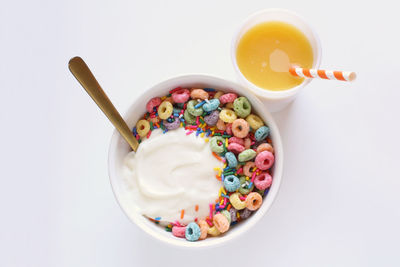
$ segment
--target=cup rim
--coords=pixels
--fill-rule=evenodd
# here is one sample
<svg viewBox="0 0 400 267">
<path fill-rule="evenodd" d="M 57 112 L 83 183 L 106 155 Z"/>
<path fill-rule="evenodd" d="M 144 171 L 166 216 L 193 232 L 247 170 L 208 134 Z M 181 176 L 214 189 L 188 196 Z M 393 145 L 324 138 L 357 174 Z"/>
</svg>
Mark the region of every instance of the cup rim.
<svg viewBox="0 0 400 267">
<path fill-rule="evenodd" d="M 127 217 L 142 230 L 157 240 L 167 244 L 185 248 L 196 247 L 212 247 L 224 244 L 236 238 L 246 232 L 256 224 L 268 211 L 274 202 L 279 191 L 283 172 L 283 147 L 278 127 L 271 114 L 257 97 L 243 86 L 237 83 L 216 76 L 205 74 L 194 73 L 174 76 L 155 84 L 145 91 L 135 99 L 124 114 L 123 118 L 126 119 L 142 99 L 147 96 L 146 92 L 150 92 L 155 88 L 165 86 L 173 81 L 185 80 L 193 80 L 193 84 L 198 80 L 204 79 L 205 80 L 210 79 L 216 83 L 218 82 L 226 84 L 226 88 L 233 88 L 237 91 L 243 91 L 242 94 L 249 98 L 250 102 L 257 106 L 257 111 L 262 114 L 263 119 L 267 118 L 268 124 L 271 130 L 271 134 L 274 135 L 273 139 L 275 155 L 280 155 L 275 158 L 274 180 L 266 199 L 260 209 L 256 212 L 245 222 L 241 228 L 222 237 L 209 239 L 199 242 L 183 242 L 174 238 L 163 235 L 158 233 L 149 227 L 148 222 L 145 223 L 143 216 L 139 214 L 131 215 L 126 211 L 122 204 L 121 196 L 117 191 L 115 182 L 117 178 L 116 157 L 117 147 L 122 138 L 116 129 L 115 129 L 110 142 L 108 156 L 108 171 L 111 187 L 118 204 Z"/>
<path fill-rule="evenodd" d="M 236 59 L 236 45 L 239 40 L 239 36 L 242 29 L 246 25 L 254 18 L 262 14 L 267 13 L 279 12 L 286 13 L 298 19 L 303 22 L 310 31 L 315 40 L 316 44 L 315 48 L 317 56 L 316 60 L 314 61 L 313 68 L 319 68 L 321 60 L 322 52 L 321 44 L 320 39 L 314 28 L 301 16 L 294 12 L 293 11 L 281 8 L 267 8 L 269 9 L 264 9 L 251 14 L 244 20 L 242 22 L 235 32 L 231 41 L 231 58 L 234 69 L 236 74 L 241 82 L 258 96 L 266 98 L 274 99 L 287 98 L 294 95 L 302 88 L 311 82 L 312 79 L 306 79 L 300 84 L 292 88 L 284 90 L 277 91 L 261 88 L 256 85 L 248 80 L 239 69 Z"/>
</svg>

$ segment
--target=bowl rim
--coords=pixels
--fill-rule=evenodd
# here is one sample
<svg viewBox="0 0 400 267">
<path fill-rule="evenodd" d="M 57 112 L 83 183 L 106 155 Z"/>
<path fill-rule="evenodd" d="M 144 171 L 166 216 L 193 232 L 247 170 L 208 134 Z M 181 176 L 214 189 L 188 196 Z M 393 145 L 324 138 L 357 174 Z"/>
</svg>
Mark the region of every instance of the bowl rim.
<svg viewBox="0 0 400 267">
<path fill-rule="evenodd" d="M 268 198 L 257 212 L 256 211 L 246 223 L 242 225 L 240 230 L 235 231 L 222 237 L 218 238 L 207 239 L 200 242 L 189 242 L 185 240 L 174 238 L 171 233 L 171 237 L 167 237 L 161 234 L 158 234 L 148 226 L 149 222 L 145 223 L 143 215 L 137 214 L 134 216 L 126 211 L 122 204 L 121 196 L 117 191 L 117 186 L 113 182 L 117 180 L 116 159 L 116 155 L 118 144 L 123 138 L 115 128 L 110 141 L 108 155 L 108 171 L 111 188 L 119 206 L 127 217 L 142 230 L 155 239 L 164 243 L 175 246 L 188 248 L 193 247 L 213 247 L 224 244 L 236 238 L 246 232 L 256 224 L 268 211 L 274 202 L 279 191 L 283 172 L 283 147 L 279 130 L 271 114 L 254 93 L 238 83 L 216 76 L 202 73 L 190 73 L 173 76 L 153 85 L 148 89 L 144 91 L 134 99 L 122 117 L 125 119 L 132 113 L 135 106 L 146 96 L 146 92 L 152 91 L 155 87 L 161 87 L 173 81 L 177 81 L 187 79 L 193 80 L 195 84 L 196 80 L 209 79 L 226 84 L 226 88 L 234 88 L 234 90 L 243 92 L 249 99 L 252 104 L 256 103 L 258 113 L 262 113 L 263 119 L 267 118 L 267 121 L 273 135 L 273 139 L 275 154 L 280 156 L 275 157 L 274 177 L 274 181 L 267 196 Z"/>
</svg>

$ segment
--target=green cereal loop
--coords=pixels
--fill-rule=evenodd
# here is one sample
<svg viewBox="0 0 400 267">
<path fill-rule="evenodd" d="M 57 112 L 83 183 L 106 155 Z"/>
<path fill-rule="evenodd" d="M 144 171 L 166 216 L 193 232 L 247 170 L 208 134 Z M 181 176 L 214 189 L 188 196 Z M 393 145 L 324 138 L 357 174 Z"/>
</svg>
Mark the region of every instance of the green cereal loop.
<svg viewBox="0 0 400 267">
<path fill-rule="evenodd" d="M 199 104 L 198 103 L 196 100 L 192 100 L 187 103 L 187 109 L 190 114 L 194 116 L 201 116 L 203 113 L 203 109 L 204 108 L 200 107 L 196 109 L 195 106 L 195 105 Z"/>
<path fill-rule="evenodd" d="M 248 186 L 250 183 L 250 181 L 246 181 L 246 180 L 245 176 L 241 176 L 243 177 L 240 177 L 240 186 L 238 192 L 244 195 L 246 195 L 251 192 L 254 188 L 254 184 L 252 183 L 251 187 L 249 189 Z"/>
<path fill-rule="evenodd" d="M 245 150 L 238 155 L 238 158 L 240 162 L 243 162 L 248 161 L 252 159 L 256 156 L 256 151 L 255 151 L 252 149 L 249 149 Z"/>
<path fill-rule="evenodd" d="M 196 117 L 189 113 L 188 110 L 185 110 L 184 114 L 184 118 L 187 123 L 190 124 L 195 124 L 196 122 Z"/>
<path fill-rule="evenodd" d="M 226 217 L 230 225 L 231 221 L 231 217 L 230 212 L 226 210 L 222 210 L 220 213 Z"/>
<path fill-rule="evenodd" d="M 240 117 L 243 118 L 247 117 L 251 112 L 251 105 L 247 98 L 242 96 L 236 99 L 235 100 L 233 104 L 235 113 Z"/>
<path fill-rule="evenodd" d="M 224 150 L 224 142 L 225 142 L 224 138 L 223 138 L 219 136 L 215 136 L 211 138 L 210 143 L 210 147 L 213 152 L 218 153 L 218 154 L 223 152 Z M 221 143 L 221 145 L 217 144 L 219 143 L 218 141 L 222 142 Z"/>
</svg>

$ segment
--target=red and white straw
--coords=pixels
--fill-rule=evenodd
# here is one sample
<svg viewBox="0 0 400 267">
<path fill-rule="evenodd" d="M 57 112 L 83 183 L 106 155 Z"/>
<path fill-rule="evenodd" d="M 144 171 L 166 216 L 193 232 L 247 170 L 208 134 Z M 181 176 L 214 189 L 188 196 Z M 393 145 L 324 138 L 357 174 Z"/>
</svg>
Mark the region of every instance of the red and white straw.
<svg viewBox="0 0 400 267">
<path fill-rule="evenodd" d="M 333 80 L 348 81 L 352 81 L 356 79 L 356 75 L 355 72 L 341 71 L 320 70 L 314 69 L 308 69 L 297 67 L 291 67 L 289 70 L 290 73 L 295 76 L 307 78 L 319 78 Z"/>
</svg>

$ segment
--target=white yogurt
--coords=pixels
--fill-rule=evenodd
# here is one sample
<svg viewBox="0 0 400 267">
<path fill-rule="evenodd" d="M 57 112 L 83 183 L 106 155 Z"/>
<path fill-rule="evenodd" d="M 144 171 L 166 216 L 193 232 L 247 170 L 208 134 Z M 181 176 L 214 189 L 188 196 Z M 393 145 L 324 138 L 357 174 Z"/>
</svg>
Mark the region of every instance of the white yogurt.
<svg viewBox="0 0 400 267">
<path fill-rule="evenodd" d="M 125 157 L 123 175 L 127 185 L 129 197 L 138 211 L 151 218 L 161 217 L 162 221 L 172 222 L 177 220 L 183 223 L 189 223 L 197 217 L 202 219 L 209 214 L 209 204 L 214 202 L 222 185 L 215 177 L 214 167 L 222 167 L 222 163 L 212 156 L 212 152 L 209 145 L 200 137 L 196 137 L 194 133 L 187 136 L 183 127 L 163 134 L 161 130 L 157 129 L 153 131 L 150 138 L 141 142 L 136 153 L 132 152 Z M 180 219 L 182 210 L 184 210 L 184 218 Z M 195 211 L 195 205 L 199 205 L 199 210 Z"/>
</svg>

